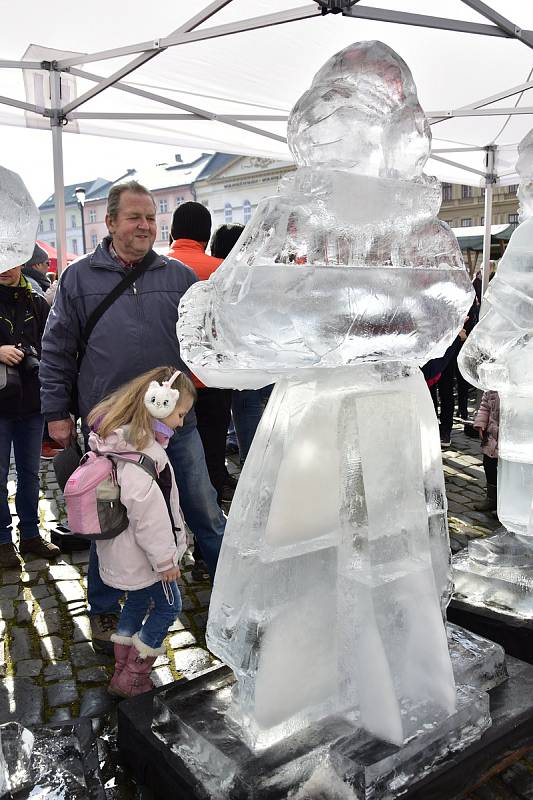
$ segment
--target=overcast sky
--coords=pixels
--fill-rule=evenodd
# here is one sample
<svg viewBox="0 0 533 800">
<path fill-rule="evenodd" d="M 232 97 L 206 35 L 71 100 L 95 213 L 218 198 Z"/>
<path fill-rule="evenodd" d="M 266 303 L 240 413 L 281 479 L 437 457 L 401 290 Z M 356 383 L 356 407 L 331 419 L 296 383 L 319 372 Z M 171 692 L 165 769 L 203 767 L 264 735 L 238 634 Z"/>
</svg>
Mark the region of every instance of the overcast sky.
<svg viewBox="0 0 533 800">
<path fill-rule="evenodd" d="M 184 162 L 195 159 L 201 151 L 185 148 L 83 135 L 65 134 L 63 136 L 64 166 L 64 179 L 66 185 L 90 180 L 100 177 L 113 180 L 120 176 L 129 168 L 138 168 L 165 162 L 175 162 L 175 153 L 180 153 Z M 52 136 L 49 131 L 1 126 L 0 131 L 0 165 L 17 172 L 21 176 L 37 205 L 41 204 L 54 191 L 52 148 Z"/>
</svg>

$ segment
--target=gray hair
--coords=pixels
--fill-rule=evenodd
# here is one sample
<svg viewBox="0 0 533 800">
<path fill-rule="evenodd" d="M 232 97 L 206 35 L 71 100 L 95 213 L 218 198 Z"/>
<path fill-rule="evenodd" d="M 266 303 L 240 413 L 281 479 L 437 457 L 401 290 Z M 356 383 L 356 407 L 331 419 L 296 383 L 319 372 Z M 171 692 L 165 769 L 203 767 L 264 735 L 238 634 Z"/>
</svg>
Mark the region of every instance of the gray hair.
<svg viewBox="0 0 533 800">
<path fill-rule="evenodd" d="M 151 192 L 145 187 L 135 180 L 132 180 L 115 185 L 109 190 L 107 205 L 107 215 L 112 219 L 116 219 L 119 209 L 121 195 L 127 191 L 137 194 L 144 194 L 150 197 L 154 205 L 154 210 L 156 206 L 155 200 Z"/>
</svg>

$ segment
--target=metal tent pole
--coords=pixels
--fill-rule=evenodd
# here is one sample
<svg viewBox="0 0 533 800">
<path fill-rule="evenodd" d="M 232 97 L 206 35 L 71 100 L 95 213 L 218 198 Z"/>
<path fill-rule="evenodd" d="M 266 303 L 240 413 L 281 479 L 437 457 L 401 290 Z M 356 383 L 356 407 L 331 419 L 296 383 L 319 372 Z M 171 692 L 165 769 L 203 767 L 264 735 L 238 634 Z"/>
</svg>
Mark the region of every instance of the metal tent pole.
<svg viewBox="0 0 533 800">
<path fill-rule="evenodd" d="M 64 184 L 62 136 L 63 117 L 60 112 L 61 104 L 61 72 L 51 69 L 50 74 L 51 100 L 52 110 L 51 124 L 53 153 L 54 185 L 54 191 L 56 215 L 56 228 L 57 270 L 59 276 L 66 265 L 66 230 Z"/>
<path fill-rule="evenodd" d="M 490 271 L 491 235 L 493 185 L 495 182 L 494 168 L 495 162 L 495 145 L 486 146 L 486 166 L 485 189 L 484 222 L 483 256 L 482 261 L 482 297 L 488 286 Z"/>
</svg>

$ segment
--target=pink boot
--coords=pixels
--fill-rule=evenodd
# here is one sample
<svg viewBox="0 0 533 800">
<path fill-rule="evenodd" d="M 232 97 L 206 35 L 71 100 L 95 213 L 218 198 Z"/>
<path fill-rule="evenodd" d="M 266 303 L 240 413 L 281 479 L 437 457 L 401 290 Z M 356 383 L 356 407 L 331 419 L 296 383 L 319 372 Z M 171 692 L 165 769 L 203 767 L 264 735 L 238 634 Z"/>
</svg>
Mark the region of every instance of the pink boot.
<svg viewBox="0 0 533 800">
<path fill-rule="evenodd" d="M 114 646 L 115 666 L 115 670 L 107 691 L 111 694 L 118 694 L 115 690 L 119 675 L 120 675 L 126 665 L 133 642 L 133 638 L 116 634 L 112 634 L 110 638 Z"/>
<path fill-rule="evenodd" d="M 126 663 L 117 678 L 113 677 L 112 684 L 113 694 L 123 697 L 132 697 L 149 691 L 153 688 L 153 684 L 149 677 L 154 662 L 159 655 L 165 652 L 164 647 L 152 648 L 142 642 L 137 634 L 134 634 Z"/>
</svg>

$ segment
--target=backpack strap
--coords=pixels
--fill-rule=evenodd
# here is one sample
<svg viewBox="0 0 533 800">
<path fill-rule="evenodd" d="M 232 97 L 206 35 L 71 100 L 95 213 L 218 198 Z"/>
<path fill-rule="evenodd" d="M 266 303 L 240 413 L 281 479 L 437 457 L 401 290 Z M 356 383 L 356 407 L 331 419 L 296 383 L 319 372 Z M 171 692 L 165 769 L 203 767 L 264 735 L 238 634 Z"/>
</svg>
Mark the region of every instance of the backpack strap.
<svg viewBox="0 0 533 800">
<path fill-rule="evenodd" d="M 158 473 L 155 461 L 150 457 L 144 453 L 135 451 L 127 451 L 125 452 L 108 453 L 104 454 L 112 461 L 115 460 L 133 464 L 144 470 L 156 483 L 158 478 Z"/>
</svg>

